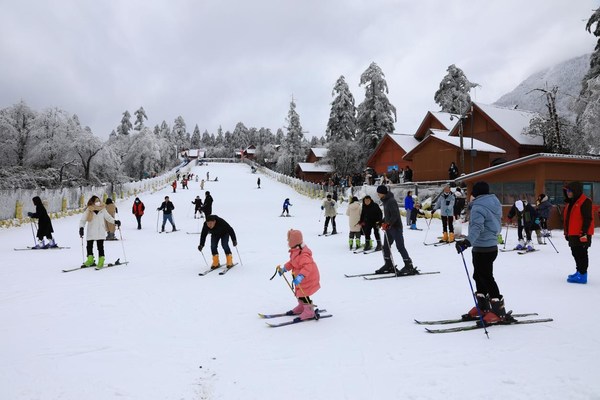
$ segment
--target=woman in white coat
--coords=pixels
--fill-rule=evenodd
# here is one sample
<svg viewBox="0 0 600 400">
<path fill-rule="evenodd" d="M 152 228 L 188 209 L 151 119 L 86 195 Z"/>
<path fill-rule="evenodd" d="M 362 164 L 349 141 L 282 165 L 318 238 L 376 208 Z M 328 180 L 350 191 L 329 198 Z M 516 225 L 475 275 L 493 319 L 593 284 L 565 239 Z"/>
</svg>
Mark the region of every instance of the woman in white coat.
<svg viewBox="0 0 600 400">
<path fill-rule="evenodd" d="M 86 209 L 84 212 L 80 221 L 79 235 L 83 239 L 85 226 L 87 223 L 87 233 L 86 237 L 87 243 L 87 258 L 83 265 L 87 267 L 93 266 L 95 262 L 93 254 L 93 242 L 96 241 L 99 255 L 97 267 L 102 269 L 105 260 L 104 247 L 104 241 L 107 233 L 106 228 L 105 221 L 120 227 L 121 224 L 119 220 L 115 220 L 107 211 L 104 205 L 98 197 L 94 195 L 88 200 Z"/>
<path fill-rule="evenodd" d="M 351 200 L 346 211 L 346 215 L 348 215 L 349 219 L 349 249 L 352 250 L 353 248 L 353 240 L 355 243 L 355 249 L 358 250 L 361 246 L 361 231 L 362 227 L 360 224 L 361 208 L 361 204 L 355 195 Z"/>
</svg>

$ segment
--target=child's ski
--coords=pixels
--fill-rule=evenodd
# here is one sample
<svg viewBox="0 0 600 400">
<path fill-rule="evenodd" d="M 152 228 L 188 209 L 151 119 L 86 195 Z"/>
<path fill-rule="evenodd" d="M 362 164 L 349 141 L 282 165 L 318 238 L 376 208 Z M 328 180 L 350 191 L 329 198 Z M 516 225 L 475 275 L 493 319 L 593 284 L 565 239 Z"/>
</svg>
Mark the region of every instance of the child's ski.
<svg viewBox="0 0 600 400">
<path fill-rule="evenodd" d="M 219 271 L 219 275 L 224 275 L 232 269 L 237 265 L 238 265 L 238 263 L 234 263 L 234 264 L 230 266 L 225 268 L 226 269 L 220 272 Z"/>
<path fill-rule="evenodd" d="M 53 247 L 45 247 L 41 248 L 31 247 L 29 246 L 25 248 L 14 248 L 15 251 L 34 250 L 53 250 L 66 249 L 70 249 L 70 247 L 63 247 L 59 246 Z"/>
<path fill-rule="evenodd" d="M 274 328 L 279 327 L 296 324 L 304 322 L 319 320 L 325 318 L 329 318 L 333 316 L 334 315 L 328 314 L 324 314 L 326 315 L 320 315 L 317 317 L 311 319 L 303 320 L 295 319 L 290 321 L 279 323 L 271 323 L 267 322 L 267 325 Z"/>
<path fill-rule="evenodd" d="M 282 317 L 287 316 L 297 316 L 294 314 L 288 314 L 289 311 L 285 313 L 271 314 L 266 314 L 258 313 L 259 317 L 265 319 L 269 319 Z M 324 309 L 318 309 L 318 312 L 326 312 L 326 310 Z"/>
<path fill-rule="evenodd" d="M 538 251 L 538 249 L 535 249 L 531 250 L 523 250 L 517 251 L 517 254 L 521 255 L 531 253 Z"/>
</svg>

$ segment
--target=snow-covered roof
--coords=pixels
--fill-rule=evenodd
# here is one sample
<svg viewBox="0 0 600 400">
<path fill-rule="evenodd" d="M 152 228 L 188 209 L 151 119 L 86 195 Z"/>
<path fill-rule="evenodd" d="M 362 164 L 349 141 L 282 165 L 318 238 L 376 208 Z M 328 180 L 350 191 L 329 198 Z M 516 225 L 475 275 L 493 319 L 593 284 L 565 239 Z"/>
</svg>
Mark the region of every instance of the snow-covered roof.
<svg viewBox="0 0 600 400">
<path fill-rule="evenodd" d="M 307 163 L 298 163 L 299 168 L 304 172 L 328 173 L 330 173 L 334 171 L 334 170 L 333 166 L 327 164 Z"/>
<path fill-rule="evenodd" d="M 459 121 L 460 119 L 455 115 L 445 112 L 437 111 L 439 112 L 431 112 L 432 115 L 441 123 L 446 127 L 448 131 L 451 131 L 454 127 Z"/>
<path fill-rule="evenodd" d="M 522 110 L 496 106 L 476 102 L 477 107 L 505 131 L 516 141 L 522 145 L 532 145 L 543 146 L 543 138 L 539 136 L 523 135 L 523 129 L 529 126 L 530 120 L 538 114 L 533 112 Z"/>
<path fill-rule="evenodd" d="M 468 137 L 463 137 L 463 148 L 466 150 L 470 150 L 472 149 L 483 152 L 496 153 L 501 153 L 503 154 L 507 152 L 500 148 L 479 140 Z M 454 136 L 448 136 L 448 131 L 442 130 L 435 130 L 431 129 L 432 136 L 438 139 L 453 145 L 460 148 L 460 137 Z"/>
<path fill-rule="evenodd" d="M 312 153 L 313 152 L 315 156 L 319 158 L 323 158 L 327 156 L 328 150 L 327 148 L 318 148 L 314 147 L 316 148 L 311 148 Z"/>
<path fill-rule="evenodd" d="M 203 158 L 205 155 L 205 150 L 201 149 L 188 149 L 187 152 L 188 156 L 191 157 Z"/>
<path fill-rule="evenodd" d="M 403 149 L 407 152 L 411 151 L 415 147 L 420 143 L 417 139 L 415 139 L 414 135 L 400 134 L 388 134 L 389 137 L 395 142 Z"/>
<path fill-rule="evenodd" d="M 254 148 L 248 148 L 245 150 L 246 154 L 254 154 L 256 153 L 256 149 Z"/>
</svg>

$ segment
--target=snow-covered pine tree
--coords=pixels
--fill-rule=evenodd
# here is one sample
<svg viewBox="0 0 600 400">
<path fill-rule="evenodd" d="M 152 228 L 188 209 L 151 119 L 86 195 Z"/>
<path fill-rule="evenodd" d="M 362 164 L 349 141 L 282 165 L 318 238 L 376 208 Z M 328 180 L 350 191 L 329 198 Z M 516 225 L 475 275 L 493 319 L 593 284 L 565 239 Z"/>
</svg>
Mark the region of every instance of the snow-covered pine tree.
<svg viewBox="0 0 600 400">
<path fill-rule="evenodd" d="M 287 133 L 284 140 L 283 147 L 284 149 L 277 162 L 277 167 L 278 171 L 287 175 L 293 175 L 296 164 L 302 159 L 302 145 L 303 133 L 299 115 L 296 111 L 296 105 L 294 99 L 292 98 L 286 121 L 288 122 Z"/>
<path fill-rule="evenodd" d="M 593 12 L 586 25 L 586 30 L 596 36 L 598 39 L 595 49 L 590 58 L 590 69 L 584 77 L 582 81 L 582 89 L 575 107 L 577 114 L 577 124 L 583 135 L 583 141 L 588 147 L 588 151 L 594 154 L 600 154 L 600 106 L 597 104 L 600 99 L 600 7 Z M 595 24 L 595 27 L 592 33 L 592 28 Z"/>
<path fill-rule="evenodd" d="M 441 111 L 459 115 L 463 115 L 471 106 L 470 89 L 480 86 L 476 83 L 473 83 L 469 81 L 463 71 L 452 63 L 447 69 L 447 74 L 442 80 L 439 85 L 439 89 L 435 93 L 434 98 L 435 102 L 441 107 Z"/>
<path fill-rule="evenodd" d="M 148 118 L 143 107 L 142 106 L 134 113 L 136 117 L 136 118 L 134 130 L 141 131 L 144 127 L 144 119 L 148 120 Z"/>
<path fill-rule="evenodd" d="M 2 154 L 0 165 L 10 166 L 11 165 L 23 166 L 30 139 L 35 126 L 34 122 L 37 114 L 23 101 L 4 109 L 0 111 L 0 154 Z"/>
<path fill-rule="evenodd" d="M 356 135 L 356 129 L 357 125 L 355 100 L 347 84 L 343 75 L 338 78 L 335 84 L 332 93 L 335 97 L 331 105 L 330 117 L 327 125 L 326 134 L 328 141 L 336 141 L 342 139 L 355 139 Z"/>
<path fill-rule="evenodd" d="M 186 125 L 184 120 L 182 116 L 178 116 L 174 121 L 173 129 L 172 130 L 172 134 L 174 142 L 180 150 L 190 146 L 186 143 Z"/>
<path fill-rule="evenodd" d="M 192 148 L 196 149 L 200 147 L 201 137 L 199 128 L 197 124 L 196 124 L 192 134 L 190 142 L 191 148 Z"/>
<path fill-rule="evenodd" d="M 120 125 L 117 128 L 117 133 L 120 135 L 128 135 L 133 126 L 130 120 L 131 116 L 127 109 L 122 115 L 123 115 Z"/>
<path fill-rule="evenodd" d="M 396 120 L 396 109 L 389 101 L 387 97 L 388 87 L 382 71 L 377 64 L 373 62 L 362 74 L 360 80 L 360 85 L 365 87 L 365 99 L 358 107 L 357 120 L 358 138 L 366 147 L 367 152 L 372 151 L 383 137 L 386 134 L 394 132 L 394 123 Z"/>
</svg>

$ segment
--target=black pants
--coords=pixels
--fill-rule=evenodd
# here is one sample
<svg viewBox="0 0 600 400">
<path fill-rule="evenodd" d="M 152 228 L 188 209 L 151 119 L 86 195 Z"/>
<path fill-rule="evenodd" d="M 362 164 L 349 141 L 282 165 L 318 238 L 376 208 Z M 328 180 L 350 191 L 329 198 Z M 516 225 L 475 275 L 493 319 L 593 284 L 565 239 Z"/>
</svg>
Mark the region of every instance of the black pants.
<svg viewBox="0 0 600 400">
<path fill-rule="evenodd" d="M 443 232 L 448 232 L 452 233 L 454 232 L 453 225 L 453 217 L 451 216 L 441 216 L 443 227 Z"/>
<path fill-rule="evenodd" d="M 327 216 L 325 220 L 324 227 L 324 233 L 326 232 L 329 224 L 330 219 L 331 220 L 332 226 L 333 231 L 336 231 L 336 225 L 335 216 L 331 217 Z"/>
<path fill-rule="evenodd" d="M 370 241 L 371 234 L 371 230 L 373 230 L 374 236 L 376 241 L 380 243 L 381 239 L 379 229 L 375 226 L 369 225 L 365 225 L 363 228 L 363 232 L 365 236 L 365 241 Z"/>
<path fill-rule="evenodd" d="M 519 240 L 523 240 L 523 230 L 525 230 L 526 237 L 527 241 L 530 241 L 531 239 L 531 235 L 532 231 L 531 227 L 528 227 L 523 225 L 519 223 L 517 228 L 518 230 L 518 238 Z"/>
<path fill-rule="evenodd" d="M 493 276 L 493 263 L 497 257 L 498 253 L 497 249 L 492 252 L 472 252 L 472 261 L 474 268 L 473 280 L 475 280 L 477 292 L 489 295 L 490 298 L 500 298 L 500 292 L 497 284 Z"/>
<path fill-rule="evenodd" d="M 383 252 L 384 260 L 391 260 L 391 251 L 390 246 L 396 243 L 396 247 L 399 252 L 404 260 L 410 260 L 410 257 L 405 247 L 404 242 L 403 233 L 400 222 L 399 227 L 391 227 L 386 231 L 384 232 L 385 238 L 383 245 Z"/>
<path fill-rule="evenodd" d="M 104 257 L 105 253 L 104 252 L 104 240 L 97 240 L 97 246 L 99 257 Z M 88 240 L 87 243 L 87 255 L 89 256 L 93 256 L 93 244 L 94 240 Z"/>
<path fill-rule="evenodd" d="M 571 252 L 575 261 L 577 271 L 581 274 L 586 274 L 588 269 L 589 262 L 588 253 L 588 246 L 571 246 Z"/>
<path fill-rule="evenodd" d="M 136 228 L 141 229 L 141 220 L 142 216 L 140 215 L 135 215 L 137 221 L 138 227 Z"/>
</svg>

